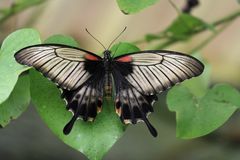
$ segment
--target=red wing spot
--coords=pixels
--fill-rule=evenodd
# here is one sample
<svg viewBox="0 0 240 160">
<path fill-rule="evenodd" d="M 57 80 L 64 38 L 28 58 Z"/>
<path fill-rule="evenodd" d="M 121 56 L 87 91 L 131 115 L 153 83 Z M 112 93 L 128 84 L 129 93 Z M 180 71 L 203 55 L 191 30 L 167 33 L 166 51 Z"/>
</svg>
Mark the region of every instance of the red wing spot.
<svg viewBox="0 0 240 160">
<path fill-rule="evenodd" d="M 84 58 L 88 60 L 94 61 L 98 61 L 99 59 L 99 58 L 93 55 L 89 54 L 85 54 Z"/>
<path fill-rule="evenodd" d="M 124 56 L 122 57 L 117 59 L 118 62 L 132 62 L 132 57 L 130 56 Z"/>
</svg>

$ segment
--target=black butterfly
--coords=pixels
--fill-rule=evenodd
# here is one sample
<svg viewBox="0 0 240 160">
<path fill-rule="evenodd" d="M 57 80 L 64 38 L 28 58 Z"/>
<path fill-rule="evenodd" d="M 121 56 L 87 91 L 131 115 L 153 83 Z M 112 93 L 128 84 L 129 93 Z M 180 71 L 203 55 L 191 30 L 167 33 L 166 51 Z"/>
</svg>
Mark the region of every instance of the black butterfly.
<svg viewBox="0 0 240 160">
<path fill-rule="evenodd" d="M 178 52 L 159 50 L 152 50 L 129 53 L 125 55 L 113 57 L 110 50 L 105 50 L 102 57 L 88 51 L 78 48 L 65 45 L 55 44 L 42 44 L 27 47 L 22 49 L 15 54 L 16 61 L 22 64 L 30 66 L 35 68 L 58 85 L 62 90 L 62 97 L 67 101 L 67 109 L 73 112 L 73 116 L 69 123 L 64 128 L 63 133 L 69 134 L 75 121 L 80 118 L 86 121 L 93 121 L 97 115 L 102 110 L 103 98 L 112 96 L 113 84 L 114 84 L 114 94 L 116 112 L 119 116 L 122 122 L 126 124 L 130 123 L 135 124 L 141 121 L 145 122 L 149 130 L 154 137 L 157 137 L 157 132 L 153 126 L 148 121 L 147 117 L 153 110 L 153 102 L 157 100 L 157 94 L 171 87 L 176 84 L 192 77 L 198 76 L 203 72 L 204 68 L 203 64 L 198 60 L 193 57 Z"/>
</svg>

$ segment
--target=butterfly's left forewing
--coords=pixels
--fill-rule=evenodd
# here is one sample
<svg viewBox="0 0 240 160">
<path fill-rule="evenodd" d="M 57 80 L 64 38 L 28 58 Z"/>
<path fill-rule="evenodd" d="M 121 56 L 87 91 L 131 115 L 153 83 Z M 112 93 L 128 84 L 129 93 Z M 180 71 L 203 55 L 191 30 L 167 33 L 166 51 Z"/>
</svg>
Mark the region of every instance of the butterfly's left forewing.
<svg viewBox="0 0 240 160">
<path fill-rule="evenodd" d="M 202 63 L 195 58 L 181 53 L 169 51 L 161 51 L 154 50 L 150 51 L 145 51 L 133 53 L 128 54 L 123 56 L 115 57 L 113 61 L 113 77 L 115 81 L 116 91 L 116 101 L 115 99 L 116 110 L 123 122 L 136 124 L 135 123 L 142 120 L 146 123 L 152 135 L 156 136 L 156 131 L 150 124 L 147 119 L 147 115 L 152 112 L 153 112 L 152 105 L 156 98 L 156 94 L 157 94 L 171 87 L 176 84 L 181 82 L 187 79 L 200 75 L 203 71 L 204 67 Z"/>
<path fill-rule="evenodd" d="M 36 45 L 24 48 L 19 51 L 15 54 L 15 58 L 19 63 L 36 68 L 39 71 L 45 76 L 50 79 L 57 84 L 60 88 L 69 90 L 73 90 L 77 88 L 83 84 L 87 80 L 91 77 L 91 71 L 94 70 L 92 66 L 100 65 L 99 62 L 102 58 L 90 52 L 74 47 L 56 44 L 42 44 L 40 45 Z"/>
</svg>

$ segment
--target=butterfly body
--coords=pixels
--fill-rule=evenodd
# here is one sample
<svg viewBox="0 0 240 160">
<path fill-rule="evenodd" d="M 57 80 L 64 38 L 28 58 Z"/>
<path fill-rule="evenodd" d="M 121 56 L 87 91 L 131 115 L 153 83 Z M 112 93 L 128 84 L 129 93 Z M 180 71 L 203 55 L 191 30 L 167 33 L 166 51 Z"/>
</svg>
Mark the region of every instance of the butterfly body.
<svg viewBox="0 0 240 160">
<path fill-rule="evenodd" d="M 103 54 L 104 55 L 103 58 L 103 62 L 105 71 L 104 86 L 104 96 L 107 98 L 111 98 L 112 96 L 112 81 L 113 83 L 112 78 L 112 62 L 111 51 L 107 50 L 105 50 Z"/>
<path fill-rule="evenodd" d="M 93 121 L 97 115 L 103 108 L 102 104 L 105 97 L 113 97 L 114 101 L 114 105 L 116 112 L 119 116 L 121 121 L 126 124 L 130 123 L 135 124 L 144 121 L 153 136 L 157 136 L 157 132 L 148 120 L 148 116 L 153 110 L 153 104 L 157 99 L 157 94 L 187 79 L 198 76 L 203 72 L 204 68 L 203 64 L 195 58 L 178 52 L 159 50 L 152 50 L 129 53 L 119 56 L 114 57 L 109 49 L 103 52 L 103 58 L 91 52 L 78 48 L 65 45 L 55 44 L 41 44 L 27 47 L 22 49 L 15 54 L 15 59 L 21 64 L 27 65 L 35 68 L 52 81 L 62 90 L 62 96 L 66 101 L 66 108 L 73 113 L 73 117 L 64 128 L 64 133 L 69 134 L 76 120 L 80 118 L 85 121 Z"/>
</svg>

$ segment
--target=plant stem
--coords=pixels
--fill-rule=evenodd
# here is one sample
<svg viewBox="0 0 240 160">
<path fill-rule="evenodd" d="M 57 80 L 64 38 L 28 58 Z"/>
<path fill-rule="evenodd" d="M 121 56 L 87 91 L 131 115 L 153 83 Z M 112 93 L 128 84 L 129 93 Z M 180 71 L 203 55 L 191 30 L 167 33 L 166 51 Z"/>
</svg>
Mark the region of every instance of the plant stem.
<svg viewBox="0 0 240 160">
<path fill-rule="evenodd" d="M 211 24 L 214 28 L 219 26 L 225 24 L 234 20 L 240 16 L 240 10 L 239 10 L 235 11 L 235 12 L 228 15 L 216 21 Z M 167 47 L 176 43 L 181 40 L 174 39 L 176 40 L 170 39 L 169 39 L 163 43 L 159 44 L 156 48 L 158 49 L 162 49 Z M 209 29 L 205 26 L 199 29 L 194 32 L 190 33 L 188 38 L 190 38 L 196 35 L 197 34 L 207 30 Z M 134 42 L 137 42 L 137 44 L 141 43 L 145 43 L 146 42 L 145 38 L 142 39 Z M 154 41 L 161 40 L 159 39 L 154 39 L 156 40 L 152 40 Z M 163 31 L 158 34 L 161 34 L 166 31 Z"/>
<path fill-rule="evenodd" d="M 173 39 L 169 39 L 163 43 L 160 44 L 155 47 L 157 49 L 163 49 L 177 42 L 178 40 Z"/>
<path fill-rule="evenodd" d="M 24 1 L 20 3 L 14 4 L 13 2 L 12 6 L 7 9 L 2 9 L 1 12 L 2 16 L 0 18 L 0 24 L 4 23 L 7 19 L 16 14 L 20 12 L 25 10 L 26 9 L 31 7 L 42 3 L 46 1 L 44 0 L 33 0 L 29 1 Z"/>
<path fill-rule="evenodd" d="M 213 23 L 214 26 L 217 26 L 222 24 L 233 20 L 240 16 L 240 10 L 237 11 L 221 19 L 214 22 Z"/>
<path fill-rule="evenodd" d="M 229 22 L 226 24 L 216 32 L 208 37 L 207 39 L 202 42 L 197 46 L 190 51 L 189 53 L 192 53 L 190 54 L 197 52 L 202 49 L 207 45 L 222 32 L 232 23 L 230 22 Z"/>
</svg>

